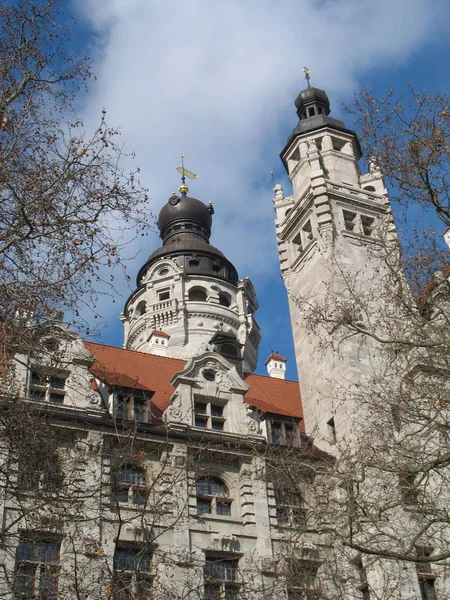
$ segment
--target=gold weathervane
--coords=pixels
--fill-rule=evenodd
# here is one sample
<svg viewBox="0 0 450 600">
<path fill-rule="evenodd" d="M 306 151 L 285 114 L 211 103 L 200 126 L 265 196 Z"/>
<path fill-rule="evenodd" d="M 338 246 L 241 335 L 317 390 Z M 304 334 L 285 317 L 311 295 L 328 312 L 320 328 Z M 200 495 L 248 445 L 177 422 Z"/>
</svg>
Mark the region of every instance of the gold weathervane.
<svg viewBox="0 0 450 600">
<path fill-rule="evenodd" d="M 303 69 L 302 69 L 305 75 L 305 78 L 307 82 L 308 88 L 310 87 L 310 71 L 308 67 L 303 67 Z"/>
<path fill-rule="evenodd" d="M 186 183 L 186 176 L 190 179 L 197 179 L 197 175 L 190 171 L 184 167 L 184 162 L 185 154 L 180 155 L 182 163 L 181 167 L 179 166 L 175 169 L 181 174 L 181 178 L 182 184 L 179 188 L 179 190 L 184 197 L 189 190 L 189 188 Z"/>
</svg>

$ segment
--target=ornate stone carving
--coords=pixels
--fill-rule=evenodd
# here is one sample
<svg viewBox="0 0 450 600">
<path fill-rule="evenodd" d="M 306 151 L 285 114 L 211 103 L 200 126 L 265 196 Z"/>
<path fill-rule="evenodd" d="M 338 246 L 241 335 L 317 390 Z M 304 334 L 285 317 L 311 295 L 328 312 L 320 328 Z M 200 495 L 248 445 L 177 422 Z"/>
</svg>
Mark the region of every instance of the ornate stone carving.
<svg viewBox="0 0 450 600">
<path fill-rule="evenodd" d="M 247 433 L 254 435 L 258 435 L 261 433 L 260 418 L 259 413 L 254 409 L 246 405 L 247 419 Z"/>
<path fill-rule="evenodd" d="M 173 422 L 180 422 L 183 416 L 181 399 L 178 393 L 179 392 L 175 392 L 173 398 L 171 406 L 168 407 L 167 412 L 167 420 Z"/>
</svg>

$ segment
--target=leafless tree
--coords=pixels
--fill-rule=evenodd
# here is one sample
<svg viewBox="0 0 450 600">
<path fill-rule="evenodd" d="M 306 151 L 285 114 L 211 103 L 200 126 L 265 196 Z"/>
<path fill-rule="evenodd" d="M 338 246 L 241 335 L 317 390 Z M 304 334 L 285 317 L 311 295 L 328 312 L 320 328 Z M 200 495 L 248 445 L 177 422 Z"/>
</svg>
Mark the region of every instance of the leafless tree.
<svg viewBox="0 0 450 600">
<path fill-rule="evenodd" d="M 84 89 L 91 74 L 87 59 L 74 56 L 70 50 L 70 17 L 65 10 L 65 3 L 58 0 L 35 2 L 28 0 L 1 3 L 0 13 L 0 287 L 2 356 L 7 356 L 9 344 L 27 339 L 29 325 L 48 321 L 59 311 L 66 310 L 76 320 L 81 301 L 88 302 L 94 310 L 95 284 L 102 279 L 111 281 L 105 270 L 120 263 L 120 248 L 134 236 L 146 231 L 148 213 L 145 193 L 136 178 L 137 170 L 127 173 L 123 166 L 123 149 L 118 140 L 118 131 L 107 124 L 105 110 L 100 117 L 98 127 L 89 135 L 74 110 L 76 94 Z"/>
</svg>

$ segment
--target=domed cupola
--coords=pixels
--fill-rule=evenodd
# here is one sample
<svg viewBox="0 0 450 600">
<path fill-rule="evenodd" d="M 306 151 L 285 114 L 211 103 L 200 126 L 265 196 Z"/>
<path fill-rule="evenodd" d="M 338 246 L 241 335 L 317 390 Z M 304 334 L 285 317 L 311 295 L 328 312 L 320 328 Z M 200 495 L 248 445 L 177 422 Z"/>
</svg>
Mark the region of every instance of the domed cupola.
<svg viewBox="0 0 450 600">
<path fill-rule="evenodd" d="M 125 347 L 132 349 L 170 357 L 187 359 L 212 348 L 221 353 L 222 345 L 217 340 L 218 334 L 233 341 L 224 346 L 224 356 L 234 343 L 235 354 L 225 356 L 245 372 L 252 372 L 256 366 L 260 333 L 253 315 L 258 306 L 253 286 L 248 279 L 239 280 L 237 270 L 224 255 L 209 242 L 214 211 L 211 202 L 207 205 L 195 198 L 188 196 L 189 189 L 185 182 L 185 175 L 195 177 L 182 166 L 178 168 L 183 178 L 178 194 L 173 193 L 160 211 L 158 221 L 162 246 L 152 253 L 139 272 L 137 278 L 137 288 L 127 300 L 121 319 L 124 325 Z"/>
<path fill-rule="evenodd" d="M 355 141 L 357 154 L 361 156 L 361 149 L 356 134 L 352 131 L 347 129 L 343 121 L 330 116 L 330 102 L 325 90 L 310 86 L 310 73 L 308 68 L 304 67 L 304 71 L 307 83 L 307 88 L 301 91 L 298 95 L 295 101 L 296 110 L 299 120 L 297 125 L 289 136 L 287 142 L 280 155 L 280 156 L 288 172 L 288 166 L 286 160 L 286 154 L 292 143 L 300 136 L 328 128 L 340 132 L 351 135 Z"/>
<path fill-rule="evenodd" d="M 308 86 L 308 88 L 300 92 L 295 101 L 295 105 L 297 110 L 297 114 L 300 120 L 302 120 L 313 117 L 316 115 L 323 115 L 328 116 L 330 112 L 330 103 L 325 91 L 314 87 Z"/>
<path fill-rule="evenodd" d="M 149 258 L 138 274 L 138 283 L 152 264 L 157 260 L 165 256 L 169 257 L 188 274 L 192 274 L 215 277 L 236 285 L 238 278 L 238 274 L 234 266 L 226 258 L 222 252 L 209 243 L 214 210 L 211 202 L 207 205 L 195 198 L 187 196 L 188 187 L 184 182 L 180 187 L 181 196 L 173 193 L 160 211 L 158 219 L 158 225 L 163 242 L 163 246 L 154 252 Z"/>
</svg>

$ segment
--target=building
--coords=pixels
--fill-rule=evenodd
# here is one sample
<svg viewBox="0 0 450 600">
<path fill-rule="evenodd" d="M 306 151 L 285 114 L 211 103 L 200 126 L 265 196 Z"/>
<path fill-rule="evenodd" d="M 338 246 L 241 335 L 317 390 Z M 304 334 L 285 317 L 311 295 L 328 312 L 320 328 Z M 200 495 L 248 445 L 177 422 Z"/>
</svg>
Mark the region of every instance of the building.
<svg viewBox="0 0 450 600">
<path fill-rule="evenodd" d="M 324 501 L 326 490 L 339 499 L 341 491 L 324 480 L 335 462 L 339 441 L 352 439 L 352 405 L 336 402 L 332 382 L 340 378 L 358 383 L 368 367 L 359 360 L 356 345 L 351 340 L 336 362 L 328 353 L 320 363 L 311 359 L 321 338 L 318 329 L 311 331 L 297 298 L 326 297 L 329 284 L 344 292 L 341 280 L 330 269 L 330 257 L 339 257 L 355 276 L 364 264 L 368 292 L 382 278 L 378 257 L 367 250 L 378 246 L 381 231 L 396 240 L 382 176 L 375 165 L 363 176 L 358 167 L 360 148 L 355 134 L 329 115 L 330 105 L 325 92 L 308 86 L 296 100 L 299 122 L 281 154 L 294 188 L 289 197 L 276 185 L 274 202 L 281 269 L 289 295 L 302 397 L 297 382 L 285 380 L 285 359 L 274 352 L 266 362 L 269 376 L 255 375 L 260 332 L 254 315 L 259 305 L 251 281 L 242 278 L 221 251 L 210 244 L 213 208 L 190 196 L 183 177 L 179 195 L 173 194 L 160 212 L 158 223 L 163 245 L 144 263 L 121 317 L 124 327 L 123 349 L 81 340 L 60 323 L 49 323 L 38 332 L 39 342 L 33 355 L 18 353 L 4 408 L 10 423 L 2 438 L 2 571 L 0 577 L 0 598 L 231 599 L 309 600 L 322 598 L 381 599 L 383 574 L 356 551 L 338 556 L 328 531 L 316 525 L 331 504 Z M 402 573 L 391 598 L 436 598 L 435 574 L 427 561 L 418 573 L 415 564 L 395 562 Z M 366 361 L 378 360 L 369 348 Z"/>
</svg>

